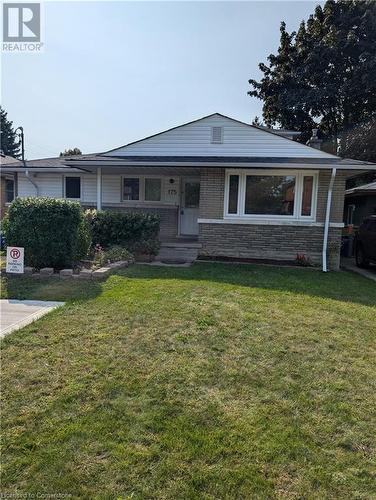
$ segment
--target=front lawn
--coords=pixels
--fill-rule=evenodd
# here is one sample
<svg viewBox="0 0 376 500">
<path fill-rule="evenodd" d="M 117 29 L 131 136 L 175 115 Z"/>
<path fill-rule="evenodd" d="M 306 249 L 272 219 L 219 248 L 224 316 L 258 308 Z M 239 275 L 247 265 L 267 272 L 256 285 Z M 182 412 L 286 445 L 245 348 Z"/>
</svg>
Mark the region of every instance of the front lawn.
<svg viewBox="0 0 376 500">
<path fill-rule="evenodd" d="M 137 499 L 376 498 L 376 286 L 373 282 L 351 273 L 323 273 L 302 269 L 201 263 L 185 269 L 135 266 L 110 277 L 105 283 L 14 278 L 2 290 L 13 298 L 67 300 L 67 305 L 3 340 L 2 350 L 3 412 L 2 493 L 33 494 L 70 494 L 72 498 Z"/>
</svg>

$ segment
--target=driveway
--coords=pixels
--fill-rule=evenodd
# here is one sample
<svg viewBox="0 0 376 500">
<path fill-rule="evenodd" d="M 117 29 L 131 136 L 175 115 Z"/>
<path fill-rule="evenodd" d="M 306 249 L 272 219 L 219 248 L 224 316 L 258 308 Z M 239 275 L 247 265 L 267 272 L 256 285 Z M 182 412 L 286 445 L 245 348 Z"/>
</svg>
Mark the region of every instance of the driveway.
<svg viewBox="0 0 376 500">
<path fill-rule="evenodd" d="M 342 258 L 341 261 L 341 267 L 344 269 L 354 272 L 370 279 L 376 281 L 376 265 L 371 264 L 369 268 L 366 269 L 360 268 L 356 265 L 355 260 L 351 258 Z"/>
<path fill-rule="evenodd" d="M 4 337 L 4 336 L 29 324 L 35 320 L 43 316 L 52 310 L 64 304 L 64 302 L 26 300 L 2 299 L 0 302 L 0 337 Z"/>
</svg>

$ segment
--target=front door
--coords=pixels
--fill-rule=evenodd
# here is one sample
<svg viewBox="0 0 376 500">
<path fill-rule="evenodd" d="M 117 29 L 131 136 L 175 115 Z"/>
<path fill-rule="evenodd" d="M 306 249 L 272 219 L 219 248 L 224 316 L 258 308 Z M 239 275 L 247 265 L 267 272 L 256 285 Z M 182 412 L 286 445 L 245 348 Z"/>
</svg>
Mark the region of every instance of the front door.
<svg viewBox="0 0 376 500">
<path fill-rule="evenodd" d="M 182 191 L 180 229 L 180 235 L 198 235 L 199 200 L 200 196 L 200 178 L 184 178 L 182 181 Z"/>
</svg>

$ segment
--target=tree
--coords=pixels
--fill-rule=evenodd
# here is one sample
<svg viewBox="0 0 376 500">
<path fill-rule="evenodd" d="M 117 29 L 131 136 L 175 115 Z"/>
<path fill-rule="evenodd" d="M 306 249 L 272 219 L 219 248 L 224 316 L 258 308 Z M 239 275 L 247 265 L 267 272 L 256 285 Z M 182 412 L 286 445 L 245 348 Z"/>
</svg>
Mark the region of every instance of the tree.
<svg viewBox="0 0 376 500">
<path fill-rule="evenodd" d="M 368 161 L 376 163 L 376 119 L 359 125 L 348 131 L 346 135 L 341 142 L 340 155 L 345 157 L 354 158 L 361 160 Z"/>
<path fill-rule="evenodd" d="M 7 116 L 7 112 L 0 106 L 0 116 L 1 124 L 0 122 L 1 134 L 1 149 L 4 154 L 16 158 L 20 158 L 20 143 L 17 135 L 14 130 L 13 126 L 13 122 L 8 120 Z"/>
<path fill-rule="evenodd" d="M 66 149 L 62 152 L 60 152 L 60 157 L 64 156 L 68 156 L 81 155 L 82 153 L 80 149 L 76 147 L 72 149 Z"/>
<path fill-rule="evenodd" d="M 252 88 L 247 94 L 263 100 L 263 117 L 266 125 L 271 126 L 277 124 L 284 128 L 301 131 L 300 142 L 306 142 L 310 136 L 312 128 L 318 128 L 321 137 L 332 152 L 336 152 L 341 138 L 346 141 L 346 134 L 363 122 L 368 122 L 376 117 L 376 3 L 371 0 L 362 1 L 350 0 L 328 0 L 323 7 L 318 6 L 307 22 L 302 21 L 297 32 L 287 33 L 285 22 L 281 23 L 280 46 L 276 55 L 272 54 L 268 57 L 268 64 L 261 63 L 259 67 L 264 75 L 259 82 L 253 79 L 248 80 Z"/>
</svg>

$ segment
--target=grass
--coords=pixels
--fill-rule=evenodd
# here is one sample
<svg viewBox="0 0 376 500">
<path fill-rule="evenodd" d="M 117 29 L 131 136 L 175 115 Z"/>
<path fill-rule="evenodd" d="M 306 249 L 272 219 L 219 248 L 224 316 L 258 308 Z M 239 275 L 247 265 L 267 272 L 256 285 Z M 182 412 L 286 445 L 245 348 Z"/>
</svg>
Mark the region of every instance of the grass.
<svg viewBox="0 0 376 500">
<path fill-rule="evenodd" d="M 15 298 L 66 300 L 67 305 L 3 340 L 2 492 L 25 494 L 70 494 L 72 498 L 157 499 L 308 498 L 376 498 L 376 354 L 376 284 L 352 273 L 323 273 L 302 269 L 202 263 L 183 269 L 134 266 L 111 277 L 102 283 L 16 278 L 5 284 L 3 293 Z"/>
</svg>

